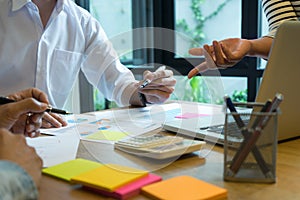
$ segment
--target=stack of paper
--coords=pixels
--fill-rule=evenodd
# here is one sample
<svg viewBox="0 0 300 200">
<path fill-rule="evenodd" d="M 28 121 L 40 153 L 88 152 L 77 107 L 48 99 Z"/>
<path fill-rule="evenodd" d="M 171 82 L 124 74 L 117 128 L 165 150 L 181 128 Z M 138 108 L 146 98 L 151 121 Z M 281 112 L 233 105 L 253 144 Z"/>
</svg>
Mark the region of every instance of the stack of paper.
<svg viewBox="0 0 300 200">
<path fill-rule="evenodd" d="M 80 184 L 84 186 L 84 188 L 95 191 L 103 195 L 119 199 L 126 199 L 135 195 L 139 194 L 141 188 L 149 184 L 160 181 L 161 177 L 150 173 L 147 171 L 137 169 L 119 165 L 113 164 L 102 164 L 95 162 L 82 159 L 77 159 L 75 160 L 69 161 L 58 165 L 43 169 L 43 173 L 49 175 L 69 181 L 72 183 Z"/>
</svg>

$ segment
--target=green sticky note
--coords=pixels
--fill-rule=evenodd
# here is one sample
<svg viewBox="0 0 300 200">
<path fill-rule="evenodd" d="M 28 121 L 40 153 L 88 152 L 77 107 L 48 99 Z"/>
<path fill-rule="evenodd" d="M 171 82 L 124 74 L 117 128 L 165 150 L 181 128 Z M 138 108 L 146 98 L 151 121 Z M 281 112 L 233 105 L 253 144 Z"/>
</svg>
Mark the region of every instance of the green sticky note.
<svg viewBox="0 0 300 200">
<path fill-rule="evenodd" d="M 128 133 L 121 132 L 119 131 L 114 131 L 103 130 L 96 132 L 84 138 L 87 138 L 85 139 L 98 140 L 104 140 L 113 141 L 117 141 L 126 137 L 127 135 L 128 137 Z"/>
</svg>

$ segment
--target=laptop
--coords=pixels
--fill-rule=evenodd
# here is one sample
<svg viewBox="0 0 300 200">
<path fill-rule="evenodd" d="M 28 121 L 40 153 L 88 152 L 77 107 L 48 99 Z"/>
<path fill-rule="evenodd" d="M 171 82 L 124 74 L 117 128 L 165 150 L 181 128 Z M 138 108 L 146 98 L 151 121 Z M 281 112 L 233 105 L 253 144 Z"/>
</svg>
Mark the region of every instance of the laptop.
<svg viewBox="0 0 300 200">
<path fill-rule="evenodd" d="M 278 121 L 278 140 L 280 141 L 300 136 L 300 109 L 298 108 L 300 101 L 299 85 L 300 85 L 300 21 L 289 21 L 284 23 L 279 27 L 271 52 L 262 80 L 256 99 L 257 102 L 264 102 L 269 98 L 273 98 L 276 92 L 283 93 L 284 99 L 280 105 L 281 114 L 279 114 Z"/>
<path fill-rule="evenodd" d="M 282 141 L 300 136 L 300 110 L 298 107 L 300 104 L 300 95 L 299 91 L 300 79 L 300 22 L 296 21 L 289 21 L 283 23 L 278 30 L 271 51 L 269 58 L 258 92 L 256 99 L 256 102 L 265 102 L 269 99 L 273 99 L 276 93 L 280 93 L 284 95 L 284 99 L 280 105 L 280 113 L 278 117 L 278 141 Z M 223 145 L 224 143 L 224 136 L 221 132 L 223 128 L 225 120 L 225 114 L 220 111 L 209 117 L 203 117 L 184 119 L 175 119 L 167 121 L 163 124 L 163 129 L 180 134 L 197 138 Z M 228 137 L 228 145 L 234 146 L 238 146 L 243 139 L 242 137 Z M 208 104 L 207 107 L 214 106 Z"/>
</svg>

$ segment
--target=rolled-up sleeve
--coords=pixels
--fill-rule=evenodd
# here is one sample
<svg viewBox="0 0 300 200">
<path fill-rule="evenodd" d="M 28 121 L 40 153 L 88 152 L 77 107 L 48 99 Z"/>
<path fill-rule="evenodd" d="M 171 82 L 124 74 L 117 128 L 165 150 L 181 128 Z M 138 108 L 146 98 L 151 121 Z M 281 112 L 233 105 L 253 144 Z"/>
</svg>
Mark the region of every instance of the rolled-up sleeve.
<svg viewBox="0 0 300 200">
<path fill-rule="evenodd" d="M 93 18 L 91 17 L 85 20 L 87 22 L 83 25 L 86 35 L 86 41 L 88 41 L 86 45 L 85 56 L 81 68 L 83 72 L 86 76 L 88 80 L 91 84 L 102 92 L 107 99 L 115 101 L 119 106 L 124 106 L 129 105 L 129 99 L 133 92 L 134 87 L 134 83 L 137 82 L 134 77 L 130 70 L 121 63 L 117 54 L 113 47 L 112 43 L 110 42 L 100 24 Z"/>
</svg>

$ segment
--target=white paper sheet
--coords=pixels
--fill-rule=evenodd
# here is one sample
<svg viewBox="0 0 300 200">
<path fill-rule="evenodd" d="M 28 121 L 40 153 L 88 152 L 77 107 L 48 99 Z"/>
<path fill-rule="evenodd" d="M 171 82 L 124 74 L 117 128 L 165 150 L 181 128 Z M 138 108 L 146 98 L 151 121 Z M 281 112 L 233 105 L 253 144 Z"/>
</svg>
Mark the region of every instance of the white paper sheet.
<svg viewBox="0 0 300 200">
<path fill-rule="evenodd" d="M 43 162 L 43 167 L 49 167 L 67 161 L 72 160 L 76 158 L 77 151 L 80 139 L 78 134 L 74 134 L 74 132 L 65 132 L 64 134 L 57 136 L 42 136 L 35 138 L 26 138 L 27 142 L 28 145 L 34 147 L 38 155 L 42 158 Z"/>
<path fill-rule="evenodd" d="M 113 144 L 114 142 L 125 138 L 143 134 L 154 130 L 160 128 L 165 121 L 168 120 L 181 113 L 180 105 L 177 103 L 169 103 L 171 104 L 155 105 L 142 108 L 128 109 L 121 109 L 111 110 L 96 112 L 92 112 L 81 114 L 77 114 L 69 116 L 65 116 L 68 123 L 67 127 L 47 129 L 42 129 L 41 132 L 52 135 L 62 135 L 69 131 L 75 132 L 79 135 L 82 140 L 86 140 L 100 142 L 109 143 Z"/>
</svg>

